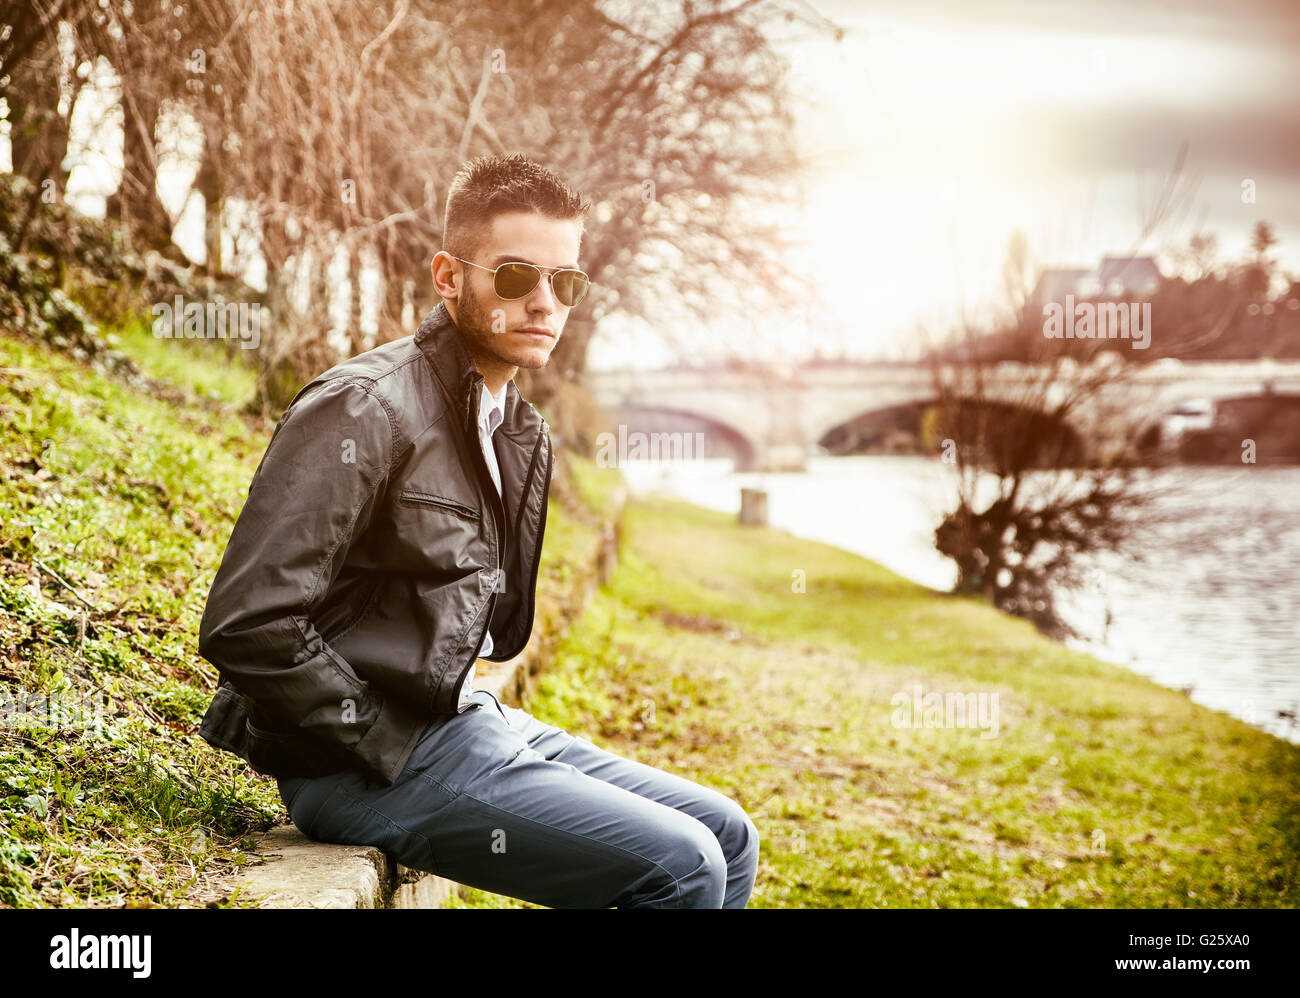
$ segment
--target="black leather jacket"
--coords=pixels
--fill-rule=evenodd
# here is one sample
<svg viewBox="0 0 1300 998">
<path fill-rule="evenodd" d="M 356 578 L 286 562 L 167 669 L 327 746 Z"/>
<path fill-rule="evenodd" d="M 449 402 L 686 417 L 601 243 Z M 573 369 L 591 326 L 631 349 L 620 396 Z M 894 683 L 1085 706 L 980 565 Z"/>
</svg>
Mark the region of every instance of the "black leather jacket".
<svg viewBox="0 0 1300 998">
<path fill-rule="evenodd" d="M 455 712 L 460 685 L 491 628 L 494 661 L 508 660 L 523 650 L 531 634 L 538 563 L 545 529 L 553 456 L 547 423 L 509 382 L 503 420 L 493 437 L 503 490 L 499 498 L 479 442 L 477 423 L 483 381 L 454 322 L 441 303 L 422 322 L 417 332 L 349 359 L 304 386 L 281 417 L 256 473 L 210 592 L 200 627 L 199 654 L 218 667 L 222 680 L 198 732 L 208 743 L 244 758 L 256 771 L 273 776 L 316 776 L 357 767 L 382 786 L 394 783 L 426 725 L 437 715 Z"/>
</svg>

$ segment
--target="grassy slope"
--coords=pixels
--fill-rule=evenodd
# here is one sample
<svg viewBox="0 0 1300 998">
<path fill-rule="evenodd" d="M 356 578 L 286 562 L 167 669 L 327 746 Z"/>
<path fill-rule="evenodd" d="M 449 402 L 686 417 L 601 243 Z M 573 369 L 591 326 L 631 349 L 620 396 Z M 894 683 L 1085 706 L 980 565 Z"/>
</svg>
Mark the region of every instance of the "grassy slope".
<svg viewBox="0 0 1300 998">
<path fill-rule="evenodd" d="M 193 734 L 216 685 L 216 671 L 196 653 L 197 631 L 208 589 L 273 424 L 246 419 L 236 408 L 252 391 L 252 373 L 199 341 L 158 341 L 140 326 L 123 333 L 121 347 L 150 375 L 173 383 L 168 399 L 146 397 L 43 348 L 0 334 L 0 707 L 0 906 L 244 905 L 222 884 L 247 856 L 247 833 L 286 818 L 273 780 L 256 775 L 234 756 L 213 749 Z M 546 554 L 538 577 L 541 590 L 562 583 L 569 554 L 592 543 L 592 527 L 563 508 L 564 482 L 553 486 Z M 113 702 L 99 731 L 70 720 L 37 723 L 12 703 L 20 686 L 31 694 L 93 695 Z M 599 498 L 609 486 L 588 472 L 579 482 L 584 494 Z"/>
<path fill-rule="evenodd" d="M 935 596 L 856 556 L 769 530 L 738 529 L 729 517 L 661 499 L 629 506 L 620 571 L 567 639 L 530 710 L 608 748 L 718 788 L 746 806 L 764 839 L 753 905 L 1297 906 L 1300 819 L 1295 798 L 1300 750 L 1131 674 L 1046 641 L 1028 626 L 974 603 Z M 284 817 L 274 784 L 192 736 L 217 677 L 193 649 L 206 590 L 271 427 L 237 415 L 251 375 L 188 342 L 160 344 L 136 329 L 123 345 L 151 374 L 191 385 L 170 401 L 144 397 L 39 348 L 0 335 L 0 682 L 43 691 L 93 684 L 114 694 L 115 710 L 101 733 L 0 725 L 0 905 L 242 904 L 220 882 L 244 857 L 246 833 Z M 930 690 L 999 693 L 1000 736 L 984 740 L 976 729 L 895 729 L 889 698 L 915 681 Z M 563 583 L 567 553 L 590 541 L 590 527 L 558 506 L 555 486 L 540 585 Z M 608 480 L 577 462 L 573 490 L 597 504 L 607 501 Z M 523 906 L 520 902 L 466 890 L 466 906 Z M 806 593 L 791 591 L 795 570 L 806 572 Z M 100 610 L 82 625 L 82 598 Z"/>
<path fill-rule="evenodd" d="M 1027 624 L 970 601 L 933 594 L 857 556 L 769 529 L 739 528 L 729 516 L 658 498 L 628 505 L 622 565 L 565 643 L 530 708 L 535 715 L 616 752 L 717 788 L 745 806 L 764 838 L 752 907 L 1227 907 L 1300 905 L 1300 749 L 1119 668 L 1046 641 Z M 998 693 L 998 737 L 983 739 L 978 728 L 893 727 L 891 697 L 916 682 L 925 690 Z M 464 906 L 523 906 L 520 902 L 468 890 Z M 806 592 L 793 592 L 794 571 L 806 572 Z"/>
</svg>

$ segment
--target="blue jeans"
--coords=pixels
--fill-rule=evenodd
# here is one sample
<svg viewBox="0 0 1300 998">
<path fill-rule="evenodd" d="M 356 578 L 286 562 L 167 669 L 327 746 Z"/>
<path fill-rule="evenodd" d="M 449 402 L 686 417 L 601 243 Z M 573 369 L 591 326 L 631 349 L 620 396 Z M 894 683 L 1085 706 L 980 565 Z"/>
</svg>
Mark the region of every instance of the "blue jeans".
<svg viewBox="0 0 1300 998">
<path fill-rule="evenodd" d="M 611 753 L 498 701 L 488 690 L 477 690 L 465 712 L 437 717 L 423 734 L 397 781 L 389 787 L 372 782 L 357 770 L 313 778 L 281 778 L 278 790 L 296 827 L 316 841 L 379 846 L 404 866 L 433 873 L 469 886 L 555 908 L 590 907 L 745 908 L 752 889 L 758 864 L 759 836 L 747 813 L 723 794 L 679 777 Z"/>
</svg>

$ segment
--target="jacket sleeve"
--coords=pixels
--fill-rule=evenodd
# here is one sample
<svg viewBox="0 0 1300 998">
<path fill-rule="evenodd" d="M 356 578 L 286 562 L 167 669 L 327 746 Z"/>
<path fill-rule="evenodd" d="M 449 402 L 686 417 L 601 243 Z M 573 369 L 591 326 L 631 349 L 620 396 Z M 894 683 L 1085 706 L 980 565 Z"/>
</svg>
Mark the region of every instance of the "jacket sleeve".
<svg viewBox="0 0 1300 998">
<path fill-rule="evenodd" d="M 394 427 L 387 410 L 361 383 L 341 379 L 323 383 L 300 395 L 282 418 L 259 465 L 209 593 L 199 632 L 199 653 L 219 668 L 256 707 L 277 724 L 302 730 L 336 748 L 374 778 L 385 780 L 374 733 L 388 710 L 397 710 L 373 685 L 359 678 L 348 663 L 323 640 L 310 619 L 341 569 L 352 543 L 365 531 L 384 493 L 396 447 Z"/>
</svg>

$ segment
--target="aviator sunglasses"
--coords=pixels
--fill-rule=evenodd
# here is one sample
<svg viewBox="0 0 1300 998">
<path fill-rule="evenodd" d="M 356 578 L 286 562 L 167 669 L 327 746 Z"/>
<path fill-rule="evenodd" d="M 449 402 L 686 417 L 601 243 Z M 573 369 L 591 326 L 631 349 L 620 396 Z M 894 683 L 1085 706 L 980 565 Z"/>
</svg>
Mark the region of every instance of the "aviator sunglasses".
<svg viewBox="0 0 1300 998">
<path fill-rule="evenodd" d="M 451 256 L 457 261 L 493 273 L 494 292 L 503 300 L 517 300 L 530 294 L 541 280 L 543 269 L 525 262 L 506 262 L 495 268 L 489 268 L 458 257 Z M 586 295 L 590 282 L 588 275 L 580 270 L 564 268 L 552 270 L 547 274 L 556 300 L 567 307 L 573 307 L 579 304 Z"/>
</svg>

